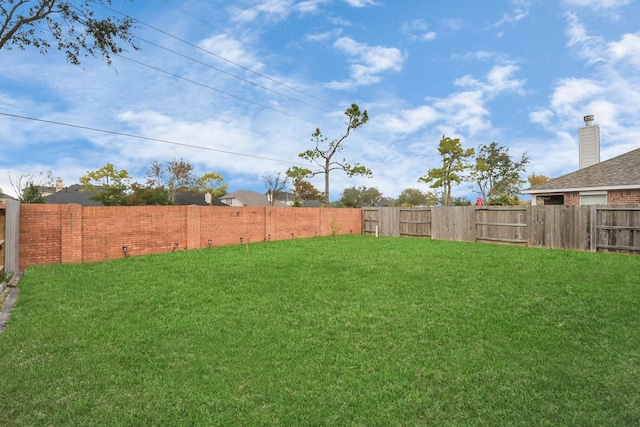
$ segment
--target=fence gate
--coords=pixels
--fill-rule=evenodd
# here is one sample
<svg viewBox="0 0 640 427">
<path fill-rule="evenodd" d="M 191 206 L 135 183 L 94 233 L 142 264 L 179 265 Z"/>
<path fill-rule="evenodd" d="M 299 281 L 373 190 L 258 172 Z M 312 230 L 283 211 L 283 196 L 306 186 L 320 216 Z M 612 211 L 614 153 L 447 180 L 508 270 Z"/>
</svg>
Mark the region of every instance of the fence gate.
<svg viewBox="0 0 640 427">
<path fill-rule="evenodd" d="M 595 252 L 599 249 L 615 252 L 628 252 L 635 253 L 640 252 L 640 207 L 620 207 L 592 206 L 591 221 L 592 236 L 590 242 L 591 246 L 590 249 Z"/>
<path fill-rule="evenodd" d="M 421 237 L 430 238 L 432 237 L 431 216 L 431 209 L 400 209 L 399 214 L 399 232 L 400 236 Z"/>
<path fill-rule="evenodd" d="M 363 208 L 363 234 L 367 235 L 367 234 L 371 235 L 376 233 L 379 229 L 380 223 L 380 210 L 376 208 L 377 209 L 369 209 Z"/>
<path fill-rule="evenodd" d="M 491 207 L 476 208 L 475 215 L 476 240 L 502 243 L 519 244 L 527 245 L 527 208 L 507 207 Z"/>
</svg>

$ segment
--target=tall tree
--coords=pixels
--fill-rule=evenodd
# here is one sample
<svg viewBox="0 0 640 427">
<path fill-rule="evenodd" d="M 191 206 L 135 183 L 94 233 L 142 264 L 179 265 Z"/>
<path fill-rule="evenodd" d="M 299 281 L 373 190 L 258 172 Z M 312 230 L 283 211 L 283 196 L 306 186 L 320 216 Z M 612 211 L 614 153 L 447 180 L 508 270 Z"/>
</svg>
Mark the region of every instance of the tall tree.
<svg viewBox="0 0 640 427">
<path fill-rule="evenodd" d="M 209 200 L 208 200 L 210 206 L 213 202 L 213 198 L 219 198 L 227 193 L 228 185 L 224 183 L 224 178 L 219 174 L 213 172 L 209 172 L 204 174 L 203 176 L 198 179 L 198 187 L 201 192 L 208 195 Z"/>
<path fill-rule="evenodd" d="M 174 204 L 177 193 L 183 191 L 192 191 L 198 189 L 198 180 L 194 174 L 194 168 L 192 164 L 181 158 L 178 160 L 174 159 L 168 162 L 165 170 L 167 175 L 166 182 L 170 201 Z"/>
<path fill-rule="evenodd" d="M 424 192 L 419 189 L 413 188 L 409 188 L 402 191 L 398 197 L 396 201 L 396 205 L 401 206 L 408 207 L 425 206 L 436 205 L 438 202 L 438 196 L 431 192 Z"/>
<path fill-rule="evenodd" d="M 508 148 L 500 145 L 493 141 L 490 145 L 481 145 L 476 155 L 476 163 L 474 168 L 472 169 L 471 178 L 476 184 L 483 199 L 486 204 L 495 204 L 499 200 L 503 203 L 513 199 L 520 192 L 521 186 L 526 181 L 521 178 L 521 174 L 525 172 L 525 168 L 530 159 L 524 153 L 517 162 L 510 157 Z"/>
<path fill-rule="evenodd" d="M 341 206 L 348 207 L 358 208 L 366 206 L 374 206 L 379 203 L 383 196 L 381 192 L 377 188 L 362 186 L 357 187 L 353 186 L 345 189 L 339 202 Z"/>
<path fill-rule="evenodd" d="M 82 191 L 96 193 L 89 198 L 98 201 L 107 206 L 125 205 L 128 204 L 128 197 L 127 192 L 129 189 L 130 176 L 126 170 L 117 170 L 112 163 L 108 163 L 100 169 L 94 171 L 90 171 L 84 176 L 80 177 L 80 182 L 83 186 Z"/>
<path fill-rule="evenodd" d="M 474 155 L 475 151 L 473 148 L 467 149 L 463 149 L 458 138 L 452 139 L 443 135 L 443 137 L 439 144 L 438 150 L 443 159 L 442 167 L 430 169 L 426 175 L 418 179 L 419 182 L 431 183 L 430 188 L 442 188 L 443 192 L 443 205 L 447 206 L 451 205 L 451 194 L 452 184 L 460 184 L 464 178 L 463 174 L 471 168 L 466 159 Z"/>
<path fill-rule="evenodd" d="M 0 5 L 0 50 L 15 47 L 22 49 L 31 46 L 43 54 L 48 52 L 52 42 L 60 51 L 64 51 L 68 62 L 78 65 L 82 54 L 94 56 L 101 55 L 107 63 L 111 65 L 111 55 L 123 52 L 122 43 L 138 49 L 133 36 L 134 21 L 131 17 L 117 18 L 112 16 L 102 19 L 96 19 L 96 10 L 99 5 L 111 5 L 113 0 L 91 0 L 73 1 L 51 0 L 1 0 Z"/>
<path fill-rule="evenodd" d="M 343 113 L 347 116 L 346 125 L 346 132 L 337 138 L 327 143 L 328 138 L 323 135 L 318 127 L 312 135 L 311 141 L 315 144 L 315 148 L 311 149 L 299 154 L 299 157 L 317 165 L 315 169 L 300 168 L 296 166 L 290 169 L 287 174 L 300 176 L 304 178 L 319 175 L 324 175 L 325 181 L 324 203 L 325 207 L 329 206 L 330 172 L 334 170 L 342 170 L 350 177 L 358 175 L 369 176 L 373 173 L 364 166 L 357 163 L 353 164 L 346 163 L 346 159 L 338 160 L 334 160 L 334 156 L 342 151 L 344 147 L 343 142 L 349 136 L 351 131 L 359 128 L 368 122 L 368 115 L 367 110 L 361 112 L 357 104 L 353 104 Z"/>
<path fill-rule="evenodd" d="M 288 186 L 288 175 L 278 172 L 264 174 L 262 178 L 267 190 L 266 191 L 266 195 L 268 199 L 271 206 L 274 206 L 276 200 L 278 196 L 287 190 Z"/>
</svg>

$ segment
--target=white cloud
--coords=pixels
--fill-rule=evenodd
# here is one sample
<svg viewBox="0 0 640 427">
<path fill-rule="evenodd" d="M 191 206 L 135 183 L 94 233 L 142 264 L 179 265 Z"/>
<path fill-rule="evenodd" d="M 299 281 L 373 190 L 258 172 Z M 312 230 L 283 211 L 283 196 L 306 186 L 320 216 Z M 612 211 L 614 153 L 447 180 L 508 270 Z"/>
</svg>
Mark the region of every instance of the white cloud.
<svg viewBox="0 0 640 427">
<path fill-rule="evenodd" d="M 433 106 L 425 105 L 410 109 L 404 109 L 395 114 L 385 114 L 379 117 L 377 121 L 387 132 L 410 134 L 422 129 L 427 125 L 434 123 L 441 117 L 439 112 Z"/>
<path fill-rule="evenodd" d="M 310 34 L 306 36 L 307 40 L 309 41 L 320 42 L 336 38 L 337 37 L 342 33 L 342 29 L 336 29 L 329 31 L 320 33 Z"/>
<path fill-rule="evenodd" d="M 377 3 L 373 0 L 344 0 L 345 2 L 354 7 L 363 7 L 375 5 Z"/>
<path fill-rule="evenodd" d="M 198 46 L 205 50 L 225 59 L 227 63 L 232 62 L 251 69 L 255 71 L 261 70 L 264 66 L 252 52 L 247 51 L 246 46 L 239 41 L 225 34 L 221 34 L 205 39 L 198 43 Z"/>
<path fill-rule="evenodd" d="M 494 96 L 503 92 L 510 92 L 523 93 L 523 87 L 526 81 L 521 79 L 516 79 L 512 77 L 515 72 L 519 71 L 519 67 L 513 64 L 507 63 L 493 66 L 487 74 L 485 82 L 469 75 L 456 79 L 453 84 L 462 87 L 480 89 L 488 96 Z"/>
<path fill-rule="evenodd" d="M 421 19 L 417 19 L 409 22 L 403 23 L 400 30 L 402 34 L 406 35 L 410 40 L 417 41 L 433 41 L 436 37 L 436 33 L 433 31 L 429 31 L 429 28 L 425 21 Z"/>
<path fill-rule="evenodd" d="M 594 10 L 612 9 L 617 8 L 629 4 L 633 0 L 563 0 L 563 4 L 573 7 L 586 8 Z"/>
<path fill-rule="evenodd" d="M 254 5 L 245 9 L 237 7 L 232 8 L 231 12 L 234 20 L 242 22 L 249 22 L 254 21 L 261 16 L 266 16 L 267 19 L 273 19 L 278 20 L 288 15 L 291 11 L 294 4 L 293 0 L 260 0 L 254 2 Z"/>
<path fill-rule="evenodd" d="M 628 63 L 636 67 L 640 68 L 640 33 L 633 34 L 624 34 L 620 41 L 609 43 L 609 53 L 612 59 L 613 60 L 620 63 Z"/>
<path fill-rule="evenodd" d="M 529 16 L 529 11 L 531 4 L 531 0 L 512 0 L 513 9 L 509 13 L 504 13 L 502 17 L 498 22 L 494 23 L 491 27 L 498 27 L 507 24 L 515 24 Z"/>
<path fill-rule="evenodd" d="M 380 46 L 370 46 L 356 41 L 347 37 L 342 37 L 335 42 L 334 46 L 337 50 L 350 56 L 349 62 L 353 63 L 349 68 L 350 72 L 350 80 L 341 82 L 332 82 L 327 85 L 334 89 L 345 89 L 354 87 L 374 84 L 380 82 L 382 74 L 390 72 L 398 72 L 402 70 L 403 63 L 406 58 L 406 54 L 402 53 L 400 49 Z"/>
<path fill-rule="evenodd" d="M 273 21 L 279 21 L 294 13 L 305 14 L 318 12 L 323 5 L 332 3 L 333 0 L 306 0 L 297 2 L 294 0 L 254 0 L 250 7 L 242 8 L 238 6 L 232 7 L 230 11 L 233 20 L 239 22 L 252 22 L 260 18 Z M 376 5 L 375 0 L 343 0 L 353 7 L 359 8 Z"/>
</svg>

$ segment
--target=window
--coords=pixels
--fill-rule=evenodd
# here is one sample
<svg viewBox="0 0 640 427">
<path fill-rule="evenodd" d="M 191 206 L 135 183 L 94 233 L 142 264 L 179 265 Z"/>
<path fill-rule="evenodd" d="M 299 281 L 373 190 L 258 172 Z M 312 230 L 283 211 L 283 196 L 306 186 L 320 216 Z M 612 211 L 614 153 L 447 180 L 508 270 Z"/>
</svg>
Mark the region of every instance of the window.
<svg viewBox="0 0 640 427">
<path fill-rule="evenodd" d="M 607 204 L 607 193 L 580 193 L 580 205 L 590 205 L 603 204 L 601 205 Z"/>
</svg>

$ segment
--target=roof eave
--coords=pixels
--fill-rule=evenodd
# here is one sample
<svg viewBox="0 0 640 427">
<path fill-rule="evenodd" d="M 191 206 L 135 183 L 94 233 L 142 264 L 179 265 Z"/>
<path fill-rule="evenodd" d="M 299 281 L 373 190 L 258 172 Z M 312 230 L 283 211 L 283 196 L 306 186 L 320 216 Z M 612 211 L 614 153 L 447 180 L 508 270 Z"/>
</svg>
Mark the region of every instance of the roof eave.
<svg viewBox="0 0 640 427">
<path fill-rule="evenodd" d="M 640 184 L 633 184 L 629 185 L 617 185 L 603 186 L 585 187 L 563 188 L 541 189 L 538 190 L 534 189 L 523 190 L 521 194 L 526 194 L 530 195 L 537 194 L 560 193 L 574 192 L 593 191 L 610 191 L 623 190 L 640 189 Z"/>
</svg>

